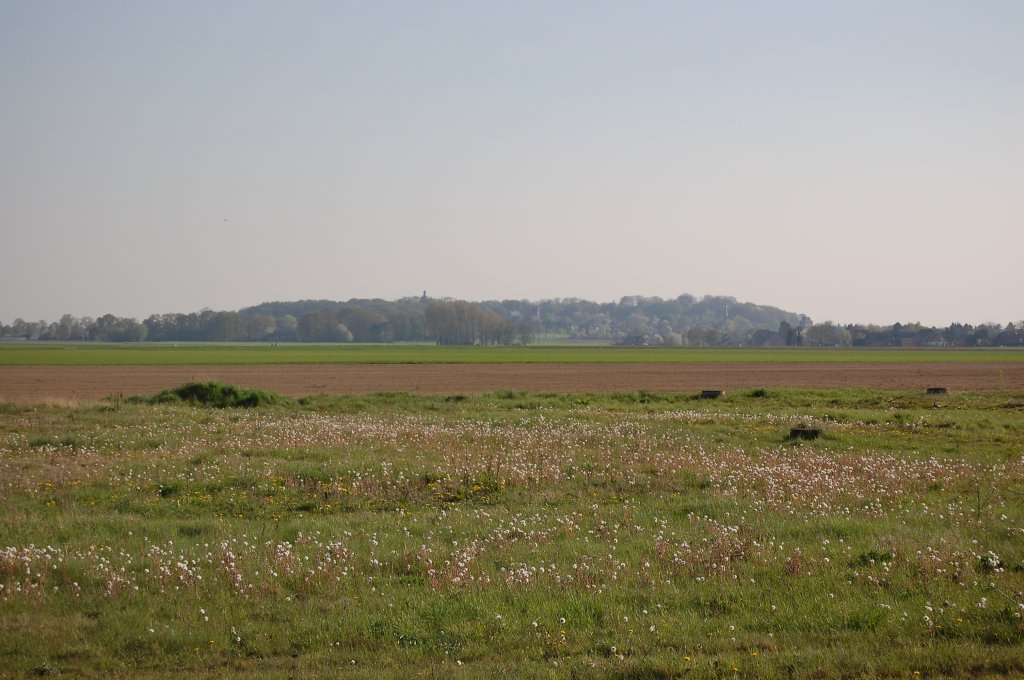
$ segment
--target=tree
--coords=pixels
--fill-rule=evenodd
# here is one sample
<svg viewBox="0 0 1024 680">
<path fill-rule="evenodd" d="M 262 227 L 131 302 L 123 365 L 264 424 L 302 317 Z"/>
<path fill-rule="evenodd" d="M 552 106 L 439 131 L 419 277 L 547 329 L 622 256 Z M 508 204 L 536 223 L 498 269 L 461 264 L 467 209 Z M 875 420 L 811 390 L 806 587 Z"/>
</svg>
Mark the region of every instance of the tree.
<svg viewBox="0 0 1024 680">
<path fill-rule="evenodd" d="M 147 337 L 148 327 L 132 318 L 120 318 L 110 314 L 106 314 L 95 321 L 89 328 L 89 340 L 112 342 L 141 342 Z"/>
<path fill-rule="evenodd" d="M 721 333 L 715 329 L 702 326 L 696 326 L 689 329 L 686 334 L 688 345 L 692 347 L 697 347 L 712 346 L 720 344 L 721 340 Z"/>
<path fill-rule="evenodd" d="M 246 338 L 254 340 L 259 340 L 274 333 L 277 328 L 277 323 L 274 317 L 268 314 L 254 314 L 246 319 Z"/>
<path fill-rule="evenodd" d="M 844 328 L 836 325 L 830 321 L 824 322 L 826 323 L 813 325 L 805 331 L 805 336 L 806 340 L 813 345 L 822 346 L 850 346 L 852 338 L 850 332 Z"/>
<path fill-rule="evenodd" d="M 297 328 L 299 339 L 304 342 L 313 342 L 319 340 L 323 332 L 322 327 L 321 316 L 318 312 L 313 311 L 305 313 L 298 321 Z"/>
<path fill-rule="evenodd" d="M 388 318 L 380 313 L 359 307 L 348 307 L 338 314 L 339 321 L 347 327 L 356 342 L 391 342 L 393 335 Z"/>
<path fill-rule="evenodd" d="M 520 345 L 525 346 L 531 342 L 534 336 L 534 330 L 532 325 L 529 321 L 523 320 L 516 325 L 516 336 L 518 337 Z"/>
<path fill-rule="evenodd" d="M 352 334 L 348 328 L 338 320 L 336 312 L 330 309 L 320 309 L 320 310 L 308 312 L 302 316 L 298 323 L 298 331 L 301 342 L 347 342 L 352 340 Z"/>
<path fill-rule="evenodd" d="M 801 329 L 795 328 L 786 321 L 781 321 L 779 325 L 779 333 L 782 335 L 787 346 L 798 346 L 802 344 Z"/>
<path fill-rule="evenodd" d="M 437 300 L 433 300 L 427 304 L 425 312 L 425 328 L 427 335 L 440 345 L 455 344 L 455 316 L 454 307 L 449 303 Z"/>
<path fill-rule="evenodd" d="M 23 337 L 27 338 L 30 336 L 31 330 L 29 325 L 23 318 L 16 318 L 12 323 L 10 327 L 10 335 L 14 337 Z"/>
<path fill-rule="evenodd" d="M 209 318 L 206 328 L 205 336 L 209 340 L 217 342 L 237 341 L 244 338 L 246 324 L 238 312 L 215 312 Z"/>
<path fill-rule="evenodd" d="M 440 300 L 432 300 L 428 304 L 424 313 L 424 328 L 427 335 L 440 345 L 497 344 L 508 343 L 512 333 L 505 320 L 500 315 L 481 306 L 462 301 Z"/>
<path fill-rule="evenodd" d="M 298 319 L 294 316 L 290 314 L 285 314 L 278 319 L 278 325 L 282 330 L 291 331 L 297 330 L 298 326 Z"/>
</svg>

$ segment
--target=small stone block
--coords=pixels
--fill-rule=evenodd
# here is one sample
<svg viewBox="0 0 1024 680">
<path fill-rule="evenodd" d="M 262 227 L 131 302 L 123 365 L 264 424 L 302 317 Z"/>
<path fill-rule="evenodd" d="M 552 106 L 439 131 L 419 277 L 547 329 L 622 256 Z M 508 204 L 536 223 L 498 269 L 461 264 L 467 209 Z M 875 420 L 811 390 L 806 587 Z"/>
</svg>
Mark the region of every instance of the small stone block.
<svg viewBox="0 0 1024 680">
<path fill-rule="evenodd" d="M 818 428 L 802 427 L 794 427 L 796 428 L 791 428 L 789 437 L 791 440 L 802 439 L 812 440 L 818 438 L 821 434 L 821 430 Z"/>
<path fill-rule="evenodd" d="M 949 389 L 945 387 L 927 387 L 927 394 L 947 394 Z"/>
<path fill-rule="evenodd" d="M 702 390 L 699 396 L 703 399 L 715 399 L 725 394 L 722 390 Z"/>
</svg>

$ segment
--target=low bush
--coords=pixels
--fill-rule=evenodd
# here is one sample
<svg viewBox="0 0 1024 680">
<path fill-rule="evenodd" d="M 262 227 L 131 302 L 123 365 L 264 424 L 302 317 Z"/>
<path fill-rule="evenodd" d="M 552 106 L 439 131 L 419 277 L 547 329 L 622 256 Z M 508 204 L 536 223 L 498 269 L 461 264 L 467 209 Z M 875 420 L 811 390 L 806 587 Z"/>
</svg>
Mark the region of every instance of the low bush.
<svg viewBox="0 0 1024 680">
<path fill-rule="evenodd" d="M 244 389 L 234 385 L 214 381 L 189 383 L 170 390 L 165 390 L 153 397 L 142 399 L 149 403 L 172 403 L 181 402 L 217 408 L 249 408 L 282 404 L 290 402 L 291 400 L 273 391 Z"/>
</svg>

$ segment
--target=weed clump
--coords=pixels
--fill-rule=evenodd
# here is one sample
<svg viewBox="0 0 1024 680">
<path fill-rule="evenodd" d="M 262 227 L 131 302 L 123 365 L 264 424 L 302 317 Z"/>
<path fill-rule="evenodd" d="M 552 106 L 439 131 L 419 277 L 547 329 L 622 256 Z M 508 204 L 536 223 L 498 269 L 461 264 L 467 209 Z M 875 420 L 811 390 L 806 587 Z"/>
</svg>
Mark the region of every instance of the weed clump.
<svg viewBox="0 0 1024 680">
<path fill-rule="evenodd" d="M 146 402 L 159 404 L 180 402 L 216 408 L 249 408 L 278 405 L 287 403 L 291 400 L 273 391 L 244 389 L 234 385 L 214 381 L 189 383 L 173 389 L 165 390 L 153 397 L 142 399 Z"/>
</svg>

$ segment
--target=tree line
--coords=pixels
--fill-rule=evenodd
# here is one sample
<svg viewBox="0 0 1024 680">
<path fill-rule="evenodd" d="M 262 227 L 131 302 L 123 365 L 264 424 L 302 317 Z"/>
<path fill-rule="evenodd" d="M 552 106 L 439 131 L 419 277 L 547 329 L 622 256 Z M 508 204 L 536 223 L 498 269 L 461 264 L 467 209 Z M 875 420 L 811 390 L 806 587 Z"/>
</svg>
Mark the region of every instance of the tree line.
<svg viewBox="0 0 1024 680">
<path fill-rule="evenodd" d="M 0 337 L 8 339 L 121 342 L 209 342 L 232 341 L 302 342 L 435 342 L 439 344 L 525 344 L 538 340 L 594 341 L 639 346 L 820 346 L 929 347 L 1024 346 L 1024 323 L 970 325 L 955 323 L 941 329 L 914 323 L 887 326 L 815 324 L 806 316 L 729 297 L 681 295 L 673 299 L 627 295 L 616 302 L 600 303 L 575 298 L 471 302 L 449 299 L 431 299 L 426 294 L 389 301 L 377 299 L 311 300 L 268 302 L 235 311 L 204 310 L 191 313 L 154 314 L 141 321 L 107 314 L 98 318 L 63 316 L 57 322 L 15 320 L 9 324 L 0 323 Z"/>
<path fill-rule="evenodd" d="M 473 344 L 496 345 L 528 344 L 533 336 L 534 328 L 529 321 L 522 319 L 517 320 L 503 318 L 500 314 L 477 305 L 463 301 L 431 301 L 424 310 L 426 335 L 441 345 L 469 345 Z"/>
<path fill-rule="evenodd" d="M 997 323 L 981 324 L 974 326 L 969 324 L 953 323 L 946 327 L 931 327 L 915 323 L 902 324 L 896 323 L 888 326 L 851 324 L 843 326 L 827 322 L 803 329 L 799 336 L 799 343 L 814 346 L 865 347 L 1024 347 L 1024 321 L 1016 321 L 1003 326 Z"/>
</svg>

